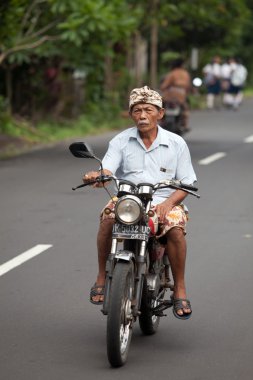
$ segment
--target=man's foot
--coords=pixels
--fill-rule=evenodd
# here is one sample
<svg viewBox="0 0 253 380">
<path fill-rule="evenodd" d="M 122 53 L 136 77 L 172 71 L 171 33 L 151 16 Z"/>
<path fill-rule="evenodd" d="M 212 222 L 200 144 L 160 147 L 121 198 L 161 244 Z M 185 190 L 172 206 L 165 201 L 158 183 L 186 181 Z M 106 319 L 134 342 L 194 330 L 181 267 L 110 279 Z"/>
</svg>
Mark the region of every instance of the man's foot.
<svg viewBox="0 0 253 380">
<path fill-rule="evenodd" d="M 174 297 L 172 298 L 173 304 L 173 313 L 176 318 L 185 320 L 190 318 L 192 313 L 191 305 L 189 300 L 185 298 L 174 298 Z"/>
<path fill-rule="evenodd" d="M 95 283 L 92 287 L 90 293 L 90 302 L 97 305 L 103 304 L 104 298 L 104 292 L 105 286 L 103 285 L 98 285 Z"/>
</svg>

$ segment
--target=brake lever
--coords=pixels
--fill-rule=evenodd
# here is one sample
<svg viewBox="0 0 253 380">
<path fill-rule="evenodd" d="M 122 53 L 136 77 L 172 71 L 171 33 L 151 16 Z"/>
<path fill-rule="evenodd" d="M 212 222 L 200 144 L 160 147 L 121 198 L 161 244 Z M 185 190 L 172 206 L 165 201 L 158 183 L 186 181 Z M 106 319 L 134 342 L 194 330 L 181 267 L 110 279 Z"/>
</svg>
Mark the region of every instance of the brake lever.
<svg viewBox="0 0 253 380">
<path fill-rule="evenodd" d="M 102 176 L 98 176 L 95 180 L 91 181 L 88 181 L 78 186 L 72 188 L 73 192 L 74 191 L 77 189 L 90 185 L 97 183 L 104 183 L 111 180 L 112 179 L 107 179 L 107 176 L 101 175 Z"/>
<path fill-rule="evenodd" d="M 84 183 L 78 186 L 74 187 L 72 187 L 72 190 L 75 191 L 75 190 L 89 185 L 96 182 L 95 180 L 94 182 Z"/>
<path fill-rule="evenodd" d="M 170 185 L 172 189 L 173 188 L 179 190 L 185 191 L 186 192 L 198 198 L 199 200 L 200 196 L 198 193 L 197 193 L 191 190 L 185 189 L 179 186 L 174 185 Z"/>
</svg>

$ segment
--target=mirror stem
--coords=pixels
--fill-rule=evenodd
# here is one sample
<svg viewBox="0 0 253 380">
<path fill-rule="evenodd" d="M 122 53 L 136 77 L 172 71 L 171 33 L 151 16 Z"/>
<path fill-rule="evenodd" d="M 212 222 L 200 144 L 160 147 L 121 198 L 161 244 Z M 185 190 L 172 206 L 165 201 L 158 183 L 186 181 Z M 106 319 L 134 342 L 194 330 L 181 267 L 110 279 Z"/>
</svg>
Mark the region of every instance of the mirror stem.
<svg viewBox="0 0 253 380">
<path fill-rule="evenodd" d="M 104 171 L 103 165 L 102 162 L 98 157 L 94 156 L 94 157 L 100 164 L 100 168 L 101 176 L 105 176 Z"/>
</svg>

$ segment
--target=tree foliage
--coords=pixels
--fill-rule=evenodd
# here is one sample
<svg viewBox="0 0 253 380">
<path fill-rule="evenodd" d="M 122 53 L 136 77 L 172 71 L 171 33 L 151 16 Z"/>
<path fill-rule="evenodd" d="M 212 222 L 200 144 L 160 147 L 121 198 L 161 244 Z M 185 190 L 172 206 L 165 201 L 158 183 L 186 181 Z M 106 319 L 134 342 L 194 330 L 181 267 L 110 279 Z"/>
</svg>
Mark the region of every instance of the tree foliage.
<svg viewBox="0 0 253 380">
<path fill-rule="evenodd" d="M 161 72 L 166 69 L 166 62 L 161 58 L 181 54 L 189 58 L 191 48 L 196 47 L 200 48 L 203 64 L 212 54 L 233 55 L 240 55 L 249 66 L 253 60 L 253 49 L 244 49 L 242 45 L 253 46 L 253 25 L 252 21 L 253 9 L 252 0 L 155 0 L 15 0 L 3 0 L 0 6 L 0 67 L 5 68 L 21 67 L 24 62 L 28 65 L 41 59 L 48 60 L 52 57 L 56 57 L 69 67 L 80 68 L 85 71 L 87 77 L 86 84 L 95 99 L 102 96 L 108 74 L 111 70 L 115 80 L 114 86 L 127 85 L 131 73 L 127 72 L 126 62 L 129 56 L 129 50 L 133 48 L 137 33 L 143 37 L 148 43 L 149 51 L 157 49 L 158 55 L 158 70 Z M 154 23 L 158 25 L 158 46 L 151 46 Z"/>
<path fill-rule="evenodd" d="M 160 24 L 159 45 L 161 51 L 171 50 L 181 52 L 184 56 L 189 57 L 191 47 L 199 48 L 204 55 L 204 59 L 208 59 L 214 54 L 233 55 L 238 47 L 244 26 L 251 17 L 250 13 L 245 1 L 239 0 L 232 1 L 228 0 L 204 0 L 206 1 L 198 0 L 190 1 L 180 0 L 167 2 L 162 0 L 163 10 L 160 14 L 159 18 Z"/>
</svg>

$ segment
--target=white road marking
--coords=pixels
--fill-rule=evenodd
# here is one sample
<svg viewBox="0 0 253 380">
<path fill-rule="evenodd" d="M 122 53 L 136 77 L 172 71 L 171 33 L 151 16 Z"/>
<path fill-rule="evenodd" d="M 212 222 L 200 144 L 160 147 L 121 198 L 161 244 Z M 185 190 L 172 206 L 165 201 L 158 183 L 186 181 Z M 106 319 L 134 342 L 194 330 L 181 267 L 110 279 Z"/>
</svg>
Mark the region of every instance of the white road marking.
<svg viewBox="0 0 253 380">
<path fill-rule="evenodd" d="M 207 165 L 226 156 L 226 153 L 224 152 L 218 152 L 203 159 L 198 162 L 201 165 Z"/>
<path fill-rule="evenodd" d="M 246 138 L 244 140 L 245 143 L 253 143 L 253 135 L 252 135 L 250 136 L 249 136 Z"/>
<path fill-rule="evenodd" d="M 48 244 L 39 244 L 17 256 L 5 263 L 0 266 L 0 276 L 1 276 L 18 266 L 43 252 L 48 249 L 52 247 L 52 245 Z"/>
</svg>

